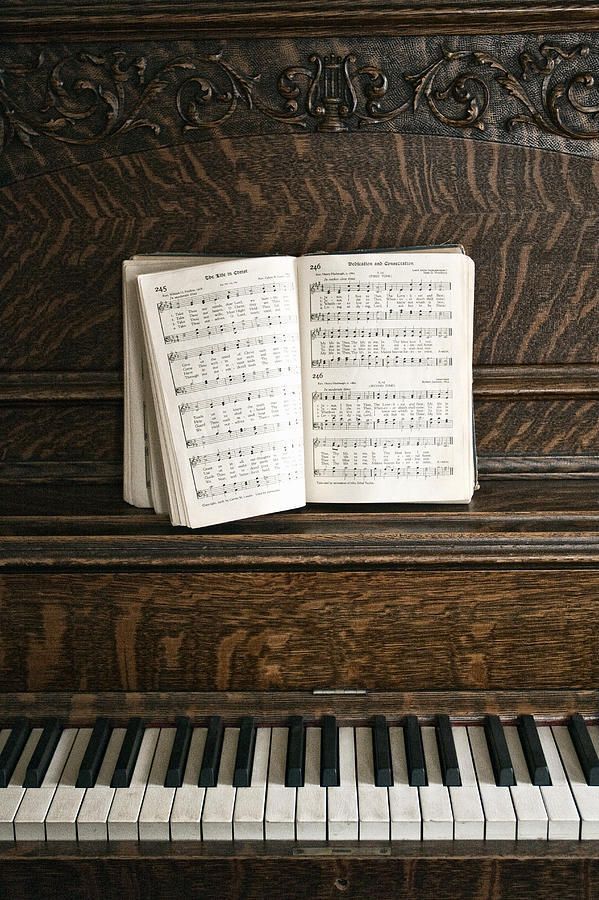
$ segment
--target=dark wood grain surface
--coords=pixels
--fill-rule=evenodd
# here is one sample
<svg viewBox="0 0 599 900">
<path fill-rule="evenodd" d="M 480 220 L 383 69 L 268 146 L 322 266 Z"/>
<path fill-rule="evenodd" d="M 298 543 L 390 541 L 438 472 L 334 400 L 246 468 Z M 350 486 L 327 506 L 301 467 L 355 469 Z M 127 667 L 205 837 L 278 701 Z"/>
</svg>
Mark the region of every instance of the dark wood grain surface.
<svg viewBox="0 0 599 900">
<path fill-rule="evenodd" d="M 599 677 L 595 625 L 599 577 L 597 570 L 563 568 L 551 571 L 516 568 L 508 551 L 509 570 L 424 571 L 421 563 L 417 571 L 263 572 L 168 573 L 132 572 L 3 575 L 0 581 L 1 619 L 11 625 L 0 634 L 0 679 L 6 691 L 303 690 L 325 687 L 364 688 L 374 690 L 443 690 L 449 685 L 456 690 L 594 689 Z"/>
<path fill-rule="evenodd" d="M 573 847 L 568 842 L 563 849 L 507 846 L 500 842 L 477 849 L 465 848 L 432 852 L 423 846 L 373 845 L 370 851 L 346 845 L 328 849 L 324 857 L 311 849 L 290 847 L 244 848 L 239 856 L 237 849 L 221 850 L 195 846 L 175 852 L 171 847 L 119 847 L 105 852 L 70 851 L 60 845 L 54 852 L 36 847 L 1 850 L 0 886 L 8 897 L 30 897 L 32 889 L 50 900 L 67 897 L 109 900 L 125 897 L 141 897 L 151 900 L 177 900 L 182 897 L 198 898 L 225 897 L 240 900 L 261 900 L 266 896 L 283 899 L 304 897 L 319 900 L 342 897 L 370 898 L 375 883 L 377 897 L 390 900 L 403 896 L 423 900 L 434 896 L 440 900 L 528 900 L 532 889 L 537 900 L 555 900 L 556 890 L 564 900 L 593 900 L 599 890 L 599 863 L 594 848 Z"/>
<path fill-rule="evenodd" d="M 149 725 L 162 726 L 171 724 L 175 715 L 187 715 L 196 723 L 205 722 L 209 715 L 221 715 L 226 723 L 234 725 L 245 714 L 254 715 L 262 724 L 285 725 L 291 715 L 304 715 L 307 721 L 316 722 L 324 715 L 336 715 L 341 723 L 368 724 L 376 714 L 385 715 L 391 722 L 400 722 L 407 713 L 414 713 L 424 723 L 431 723 L 439 713 L 447 713 L 455 723 L 477 723 L 487 714 L 498 714 L 505 723 L 514 723 L 518 717 L 526 713 L 534 714 L 541 722 L 562 723 L 577 710 L 591 723 L 599 720 L 599 694 L 598 690 L 543 690 L 469 691 L 444 689 L 437 691 L 370 691 L 366 694 L 340 695 L 316 695 L 307 691 L 245 692 L 129 692 L 52 692 L 0 693 L 0 722 L 10 723 L 19 715 L 25 715 L 37 724 L 46 716 L 55 716 L 76 727 L 88 726 L 99 716 L 107 716 L 114 724 L 126 722 L 131 716 L 141 716 Z"/>
<path fill-rule="evenodd" d="M 30 0 L 9 0 L 4 5 L 0 19 L 6 39 L 33 40 L 43 38 L 79 38 L 92 32 L 106 39 L 117 36 L 226 37 L 234 36 L 253 37 L 259 35 L 396 34 L 530 30 L 593 28 L 597 26 L 597 9 L 592 0 L 479 0 L 473 3 L 466 0 L 389 0 L 381 4 L 375 0 L 346 0 L 339 2 L 304 1 L 291 6 L 282 0 L 204 2 L 200 6 L 187 0 L 169 3 L 164 0 L 147 0 L 141 9 L 137 5 L 108 3 L 104 0 L 80 0 L 72 5 L 60 0 L 41 5 Z"/>
</svg>

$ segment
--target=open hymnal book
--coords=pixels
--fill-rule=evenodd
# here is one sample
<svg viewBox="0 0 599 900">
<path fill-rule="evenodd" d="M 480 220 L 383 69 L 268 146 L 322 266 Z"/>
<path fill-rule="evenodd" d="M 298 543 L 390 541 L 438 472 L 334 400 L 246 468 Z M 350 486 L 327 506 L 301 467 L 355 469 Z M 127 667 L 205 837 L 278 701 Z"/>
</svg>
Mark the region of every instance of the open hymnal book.
<svg viewBox="0 0 599 900">
<path fill-rule="evenodd" d="M 197 527 L 303 506 L 306 502 L 347 503 L 388 502 L 466 503 L 471 499 L 476 479 L 472 408 L 472 352 L 474 265 L 458 246 L 425 250 L 217 260 L 170 256 L 133 258 L 124 263 L 125 413 L 125 500 L 169 514 L 173 524 Z"/>
</svg>

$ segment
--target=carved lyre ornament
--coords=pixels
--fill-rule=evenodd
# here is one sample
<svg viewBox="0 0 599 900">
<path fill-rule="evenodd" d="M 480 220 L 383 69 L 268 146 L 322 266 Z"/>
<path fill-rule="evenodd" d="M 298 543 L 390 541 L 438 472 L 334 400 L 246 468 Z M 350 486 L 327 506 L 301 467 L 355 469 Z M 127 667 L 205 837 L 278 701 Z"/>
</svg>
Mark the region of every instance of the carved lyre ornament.
<svg viewBox="0 0 599 900">
<path fill-rule="evenodd" d="M 140 55 L 134 48 L 87 49 L 43 48 L 28 65 L 0 60 L 0 149 L 5 155 L 19 146 L 50 155 L 52 146 L 68 146 L 71 160 L 76 148 L 106 148 L 136 131 L 133 150 L 215 133 L 230 135 L 297 129 L 334 133 L 359 129 L 376 129 L 444 133 L 471 131 L 495 140 L 515 140 L 514 131 L 539 132 L 572 141 L 599 140 L 598 47 L 579 42 L 570 47 L 522 38 L 516 64 L 502 61 L 500 54 L 477 48 L 474 37 L 472 49 L 456 49 L 431 39 L 417 47 L 429 55 L 419 70 L 403 71 L 403 50 L 407 39 L 382 42 L 377 51 L 384 61 L 373 64 L 358 59 L 356 53 L 309 53 L 301 63 L 288 65 L 277 72 L 252 72 L 236 51 L 188 52 L 166 56 L 180 45 L 164 43 L 155 54 Z"/>
</svg>

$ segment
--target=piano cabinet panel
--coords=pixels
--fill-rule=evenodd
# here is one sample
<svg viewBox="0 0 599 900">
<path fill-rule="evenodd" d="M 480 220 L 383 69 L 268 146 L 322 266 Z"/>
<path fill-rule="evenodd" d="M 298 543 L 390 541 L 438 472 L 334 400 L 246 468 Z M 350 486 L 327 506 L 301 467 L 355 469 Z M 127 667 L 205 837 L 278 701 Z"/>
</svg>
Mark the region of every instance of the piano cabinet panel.
<svg viewBox="0 0 599 900">
<path fill-rule="evenodd" d="M 592 848 L 568 843 L 559 848 L 529 842 L 525 848 L 502 842 L 489 845 L 440 844 L 403 846 L 373 843 L 367 848 L 348 847 L 298 848 L 277 842 L 277 847 L 257 846 L 253 848 L 238 843 L 207 848 L 197 845 L 154 845 L 149 848 L 131 844 L 97 850 L 59 846 L 54 850 L 34 845 L 0 849 L 0 891 L 4 897 L 88 897 L 120 900 L 124 897 L 139 897 L 148 900 L 215 897 L 244 900 L 303 898 L 371 897 L 375 884 L 377 898 L 436 898 L 440 900 L 457 900 L 475 897 L 479 900 L 556 900 L 591 900 L 599 894 L 599 860 Z"/>
<path fill-rule="evenodd" d="M 279 691 L 337 687 L 376 690 L 486 690 L 589 689 L 597 686 L 599 663 L 597 652 L 597 603 L 599 599 L 599 572 L 595 569 L 467 569 L 458 570 L 304 571 L 286 572 L 134 572 L 5 574 L 0 581 L 0 680 L 4 691 Z"/>
</svg>

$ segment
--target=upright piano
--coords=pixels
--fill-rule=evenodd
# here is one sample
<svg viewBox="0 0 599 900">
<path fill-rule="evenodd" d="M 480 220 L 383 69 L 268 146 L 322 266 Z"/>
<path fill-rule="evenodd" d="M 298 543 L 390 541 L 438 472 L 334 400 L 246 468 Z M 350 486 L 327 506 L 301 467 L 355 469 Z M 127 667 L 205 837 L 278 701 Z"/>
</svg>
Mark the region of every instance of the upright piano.
<svg viewBox="0 0 599 900">
<path fill-rule="evenodd" d="M 0 894 L 4 897 L 281 897 L 594 898 L 599 896 L 599 665 L 597 616 L 599 607 L 599 5 L 581 0 L 341 0 L 106 3 L 99 0 L 5 0 L 0 11 L 0 257 L 0 784 Z M 389 247 L 460 242 L 476 262 L 474 389 L 481 486 L 469 506 L 318 506 L 195 531 L 171 527 L 165 518 L 121 500 L 122 398 L 121 261 L 135 254 L 172 251 L 230 256 Z"/>
</svg>

